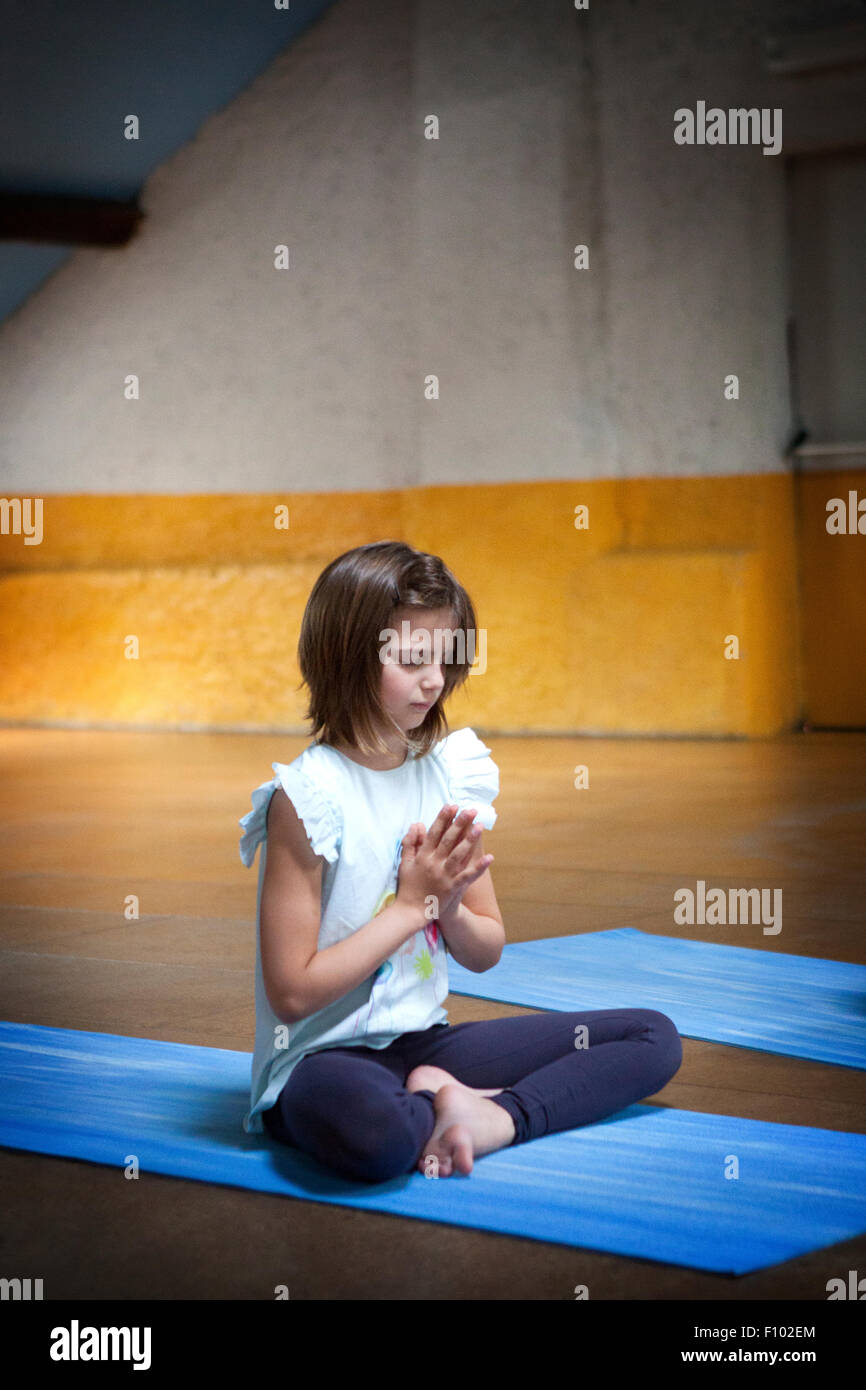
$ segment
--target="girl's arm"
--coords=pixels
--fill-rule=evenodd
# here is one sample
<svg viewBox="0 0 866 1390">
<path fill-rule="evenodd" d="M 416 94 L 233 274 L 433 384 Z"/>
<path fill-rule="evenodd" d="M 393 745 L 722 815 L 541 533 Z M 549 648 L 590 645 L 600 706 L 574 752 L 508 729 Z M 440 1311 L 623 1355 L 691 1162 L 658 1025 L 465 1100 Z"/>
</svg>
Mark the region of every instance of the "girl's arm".
<svg viewBox="0 0 866 1390">
<path fill-rule="evenodd" d="M 490 969 L 499 962 L 506 939 L 505 930 L 489 870 L 485 870 L 480 877 L 465 889 L 457 906 L 439 917 L 439 927 L 451 954 L 461 966 L 477 973 Z M 479 835 L 474 845 L 470 863 L 477 864 L 485 854 L 482 843 L 483 835 Z"/>
<path fill-rule="evenodd" d="M 495 918 L 474 912 L 461 902 L 449 915 L 438 919 L 441 932 L 451 954 L 461 966 L 476 973 L 481 973 L 492 968 L 499 962 L 505 942 L 505 933 L 503 924 Z"/>
<path fill-rule="evenodd" d="M 270 800 L 267 819 L 267 854 L 262 893 L 260 919 L 262 972 L 268 1001 L 279 1019 L 288 1024 L 298 1022 L 351 992 L 374 973 L 401 945 L 427 924 L 423 908 L 396 901 L 341 941 L 319 952 L 318 939 L 321 920 L 321 884 L 324 859 L 314 852 L 294 806 L 280 786 Z"/>
</svg>

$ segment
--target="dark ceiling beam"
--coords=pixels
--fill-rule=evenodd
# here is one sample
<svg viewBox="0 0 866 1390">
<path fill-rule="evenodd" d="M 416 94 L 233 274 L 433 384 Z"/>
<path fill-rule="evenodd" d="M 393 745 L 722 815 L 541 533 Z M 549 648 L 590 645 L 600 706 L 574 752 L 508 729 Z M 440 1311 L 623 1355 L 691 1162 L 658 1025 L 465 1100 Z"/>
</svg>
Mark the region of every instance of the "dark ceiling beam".
<svg viewBox="0 0 866 1390">
<path fill-rule="evenodd" d="M 126 201 L 95 198 L 82 198 L 59 195 L 36 195 L 0 191 L 0 240 L 23 242 L 47 242 L 65 245 L 88 245 L 115 246 L 124 245 L 132 239 L 144 214 L 135 199 Z"/>
</svg>

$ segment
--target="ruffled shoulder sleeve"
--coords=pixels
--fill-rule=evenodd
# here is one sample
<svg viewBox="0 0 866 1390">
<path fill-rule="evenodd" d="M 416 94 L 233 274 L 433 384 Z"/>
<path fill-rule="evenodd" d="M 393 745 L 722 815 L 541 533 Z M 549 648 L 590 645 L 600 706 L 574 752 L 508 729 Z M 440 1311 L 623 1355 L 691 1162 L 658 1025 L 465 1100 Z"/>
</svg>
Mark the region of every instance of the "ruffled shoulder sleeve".
<svg viewBox="0 0 866 1390">
<path fill-rule="evenodd" d="M 451 733 L 436 746 L 436 751 L 448 773 L 450 800 L 460 808 L 473 807 L 477 809 L 476 823 L 487 829 L 492 828 L 498 816 L 491 803 L 499 794 L 499 770 L 491 756 L 491 751 L 469 727 Z"/>
<path fill-rule="evenodd" d="M 303 823 L 314 852 L 321 855 L 330 863 L 337 861 L 342 831 L 342 816 L 331 767 L 313 745 L 291 764 L 272 763 L 274 778 L 255 789 L 251 794 L 252 810 L 239 821 L 243 831 L 240 841 L 240 858 L 247 868 L 253 864 L 258 846 L 266 837 L 267 810 L 273 793 L 282 786 Z"/>
</svg>

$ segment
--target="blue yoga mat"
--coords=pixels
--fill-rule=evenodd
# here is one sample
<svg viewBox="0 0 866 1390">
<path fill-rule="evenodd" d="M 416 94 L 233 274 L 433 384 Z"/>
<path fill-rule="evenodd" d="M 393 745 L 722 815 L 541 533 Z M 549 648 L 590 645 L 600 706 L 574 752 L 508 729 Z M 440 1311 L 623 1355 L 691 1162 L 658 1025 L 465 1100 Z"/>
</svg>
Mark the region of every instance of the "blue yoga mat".
<svg viewBox="0 0 866 1390">
<path fill-rule="evenodd" d="M 124 1168 L 136 1154 L 140 1170 L 627 1255 L 739 1276 L 866 1232 L 866 1136 L 635 1104 L 600 1122 L 477 1158 L 472 1174 L 431 1180 L 416 1172 L 379 1185 L 352 1182 L 267 1136 L 247 1135 L 241 1127 L 249 1096 L 251 1054 L 124 1036 L 0 1022 L 0 1145 Z M 726 1178 L 734 1157 L 739 1165 L 739 1177 Z"/>
<path fill-rule="evenodd" d="M 448 967 L 450 993 L 543 1009 L 567 1011 L 636 1007 L 654 1008 L 668 1015 L 683 1036 L 866 1069 L 866 966 L 822 959 L 643 933 L 631 927 L 505 945 L 499 964 L 481 975 L 467 970 L 449 956 Z"/>
</svg>

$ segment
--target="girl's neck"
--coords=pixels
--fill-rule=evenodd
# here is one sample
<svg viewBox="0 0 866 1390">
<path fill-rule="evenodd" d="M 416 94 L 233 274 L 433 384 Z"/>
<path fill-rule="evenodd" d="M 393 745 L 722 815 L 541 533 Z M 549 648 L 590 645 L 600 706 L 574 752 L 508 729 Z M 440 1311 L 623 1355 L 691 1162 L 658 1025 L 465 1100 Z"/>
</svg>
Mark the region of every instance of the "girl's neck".
<svg viewBox="0 0 866 1390">
<path fill-rule="evenodd" d="M 392 755 L 365 755 L 353 746 L 345 744 L 333 744 L 334 748 L 349 759 L 370 770 L 379 771 L 397 770 L 409 757 L 409 749 L 403 748 L 394 751 Z"/>
</svg>

